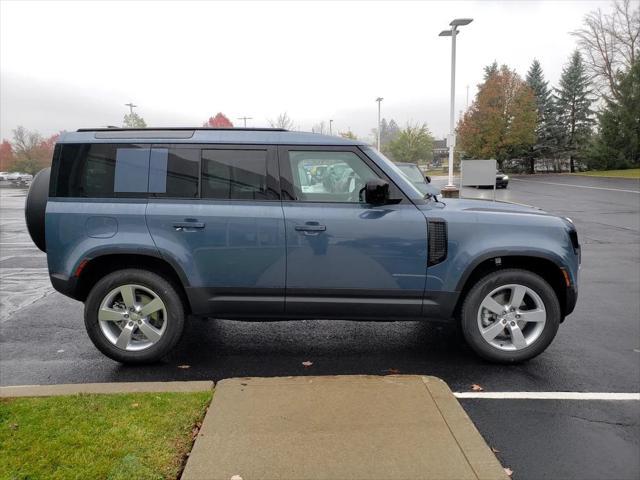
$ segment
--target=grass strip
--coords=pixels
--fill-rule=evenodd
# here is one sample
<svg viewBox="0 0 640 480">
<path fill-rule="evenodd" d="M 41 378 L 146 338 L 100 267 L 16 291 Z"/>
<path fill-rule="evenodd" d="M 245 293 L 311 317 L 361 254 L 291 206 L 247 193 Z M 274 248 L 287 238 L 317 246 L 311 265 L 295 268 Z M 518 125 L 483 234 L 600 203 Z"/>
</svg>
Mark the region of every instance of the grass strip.
<svg viewBox="0 0 640 480">
<path fill-rule="evenodd" d="M 595 171 L 591 171 L 578 173 L 575 175 L 580 175 L 596 177 L 623 178 L 640 179 L 640 168 L 634 168 L 636 169 L 615 170 Z"/>
<path fill-rule="evenodd" d="M 212 396 L 211 392 L 189 393 L 143 393 L 106 395 L 88 394 L 39 398 L 22 398 L 0 399 L 0 479 L 176 479 L 182 470 L 184 461 L 193 444 L 194 434 L 203 418 Z"/>
</svg>

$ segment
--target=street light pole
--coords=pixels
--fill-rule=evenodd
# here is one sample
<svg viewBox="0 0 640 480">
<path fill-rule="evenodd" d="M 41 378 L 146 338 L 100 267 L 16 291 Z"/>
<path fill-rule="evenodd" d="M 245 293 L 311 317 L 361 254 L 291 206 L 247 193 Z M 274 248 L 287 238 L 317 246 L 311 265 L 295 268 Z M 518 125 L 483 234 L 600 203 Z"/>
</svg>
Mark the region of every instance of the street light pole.
<svg viewBox="0 0 640 480">
<path fill-rule="evenodd" d="M 454 160 L 455 138 L 454 114 L 455 106 L 455 75 L 456 53 L 456 39 L 459 26 L 467 25 L 473 21 L 473 19 L 465 18 L 455 19 L 450 23 L 450 30 L 444 30 L 438 36 L 451 36 L 452 40 L 451 61 L 451 75 L 450 120 L 450 132 L 447 141 L 449 151 L 448 182 L 445 188 L 452 189 L 456 189 L 453 180 L 453 168 Z"/>
<path fill-rule="evenodd" d="M 378 117 L 377 138 L 377 147 L 378 151 L 380 151 L 381 143 L 381 103 L 383 99 L 382 97 L 377 97 L 375 102 L 378 102 Z"/>
<path fill-rule="evenodd" d="M 455 71 L 456 49 L 456 42 L 457 30 L 456 26 L 452 26 L 451 31 L 452 44 L 451 55 L 451 77 L 450 110 L 450 132 L 448 142 L 449 149 L 448 172 L 448 180 L 447 187 L 454 187 L 453 179 L 454 163 L 455 134 L 454 129 L 454 119 L 455 97 Z"/>
</svg>

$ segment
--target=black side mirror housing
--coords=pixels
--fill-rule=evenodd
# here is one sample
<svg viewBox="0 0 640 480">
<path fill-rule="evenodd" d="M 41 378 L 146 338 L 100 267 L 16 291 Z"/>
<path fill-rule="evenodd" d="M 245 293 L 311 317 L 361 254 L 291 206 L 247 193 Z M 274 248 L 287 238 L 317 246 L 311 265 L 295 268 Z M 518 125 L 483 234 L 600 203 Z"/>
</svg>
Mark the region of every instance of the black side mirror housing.
<svg viewBox="0 0 640 480">
<path fill-rule="evenodd" d="M 363 189 L 364 191 L 365 202 L 372 205 L 383 205 L 389 202 L 389 183 L 381 179 L 373 179 L 368 181 Z"/>
<path fill-rule="evenodd" d="M 427 183 L 431 183 L 431 177 L 427 175 L 426 174 L 425 179 Z"/>
</svg>

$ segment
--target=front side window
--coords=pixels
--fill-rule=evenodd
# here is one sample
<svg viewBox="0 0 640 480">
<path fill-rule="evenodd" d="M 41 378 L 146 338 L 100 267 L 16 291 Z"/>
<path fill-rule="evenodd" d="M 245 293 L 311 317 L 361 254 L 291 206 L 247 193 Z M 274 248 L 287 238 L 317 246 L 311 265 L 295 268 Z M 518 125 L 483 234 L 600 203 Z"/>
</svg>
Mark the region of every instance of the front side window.
<svg viewBox="0 0 640 480">
<path fill-rule="evenodd" d="M 242 200 L 266 200 L 275 198 L 267 186 L 267 150 L 217 149 L 204 149 L 202 153 L 202 198 L 229 200 L 237 199 Z"/>
<path fill-rule="evenodd" d="M 359 157 L 354 152 L 320 151 L 289 151 L 289 161 L 291 170 L 294 193 L 296 199 L 302 201 L 360 203 L 360 191 L 369 180 L 378 178 L 374 171 Z"/>
</svg>

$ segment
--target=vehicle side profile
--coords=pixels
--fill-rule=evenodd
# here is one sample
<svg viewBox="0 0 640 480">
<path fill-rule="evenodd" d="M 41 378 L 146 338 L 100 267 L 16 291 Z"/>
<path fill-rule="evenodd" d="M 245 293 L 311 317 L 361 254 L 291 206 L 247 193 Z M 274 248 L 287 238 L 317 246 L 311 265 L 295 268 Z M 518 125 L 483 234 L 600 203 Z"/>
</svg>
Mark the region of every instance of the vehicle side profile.
<svg viewBox="0 0 640 480">
<path fill-rule="evenodd" d="M 467 342 L 480 356 L 495 362 L 518 362 L 537 356 L 551 343 L 562 320 L 573 311 L 576 302 L 580 253 L 577 232 L 571 221 L 531 207 L 499 202 L 440 198 L 417 189 L 397 166 L 364 142 L 330 136 L 273 129 L 223 129 L 175 128 L 167 129 L 90 129 L 62 134 L 56 145 L 51 169 L 41 171 L 32 182 L 25 208 L 28 229 L 36 245 L 46 253 L 50 278 L 55 290 L 84 303 L 85 326 L 92 341 L 105 355 L 124 363 L 152 362 L 168 353 L 179 341 L 185 323 L 191 316 L 265 321 L 274 319 L 429 320 L 459 322 Z"/>
</svg>

